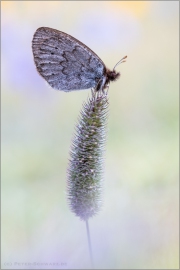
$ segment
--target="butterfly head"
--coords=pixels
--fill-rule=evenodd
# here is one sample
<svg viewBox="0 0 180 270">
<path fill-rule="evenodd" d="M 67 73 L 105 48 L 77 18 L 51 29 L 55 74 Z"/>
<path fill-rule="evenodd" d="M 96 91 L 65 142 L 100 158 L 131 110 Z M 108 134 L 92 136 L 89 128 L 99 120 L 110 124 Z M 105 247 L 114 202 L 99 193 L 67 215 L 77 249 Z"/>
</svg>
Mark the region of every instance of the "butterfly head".
<svg viewBox="0 0 180 270">
<path fill-rule="evenodd" d="M 113 71 L 108 71 L 107 74 L 107 81 L 115 81 L 120 77 L 120 73 L 115 71 L 116 70 L 111 70 Z"/>
<path fill-rule="evenodd" d="M 110 81 L 115 81 L 120 77 L 120 73 L 115 71 L 115 69 L 117 66 L 118 65 L 121 63 L 125 62 L 127 60 L 124 60 L 128 57 L 126 56 L 122 58 L 114 67 L 112 71 L 109 71 L 108 69 L 107 74 L 107 79 L 108 83 Z"/>
<path fill-rule="evenodd" d="M 115 68 L 120 64 L 126 62 L 126 60 L 124 60 L 128 57 L 126 56 L 124 56 L 114 67 L 112 71 L 109 70 L 107 73 L 107 80 L 110 81 L 115 81 L 120 77 L 120 73 L 115 71 Z"/>
</svg>

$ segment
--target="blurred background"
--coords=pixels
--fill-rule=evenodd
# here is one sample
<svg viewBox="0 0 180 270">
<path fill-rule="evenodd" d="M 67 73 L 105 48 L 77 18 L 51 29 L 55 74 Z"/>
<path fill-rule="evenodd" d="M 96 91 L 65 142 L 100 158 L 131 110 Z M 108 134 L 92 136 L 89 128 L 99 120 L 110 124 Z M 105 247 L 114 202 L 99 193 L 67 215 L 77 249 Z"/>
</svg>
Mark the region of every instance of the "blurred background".
<svg viewBox="0 0 180 270">
<path fill-rule="evenodd" d="M 82 104 L 91 92 L 87 90 L 68 93 L 52 90 L 38 74 L 34 65 L 31 44 L 33 34 L 38 27 L 45 26 L 54 28 L 70 34 L 90 47 L 104 62 L 111 69 L 123 56 L 128 55 L 127 62 L 117 67 L 122 77 L 115 83 L 111 83 L 109 92 L 110 106 L 105 164 L 104 191 L 102 196 L 103 210 L 89 222 L 91 231 L 95 268 L 104 269 L 179 269 L 179 237 L 178 226 L 179 214 L 178 201 L 179 197 L 178 174 L 178 99 L 179 77 L 179 1 L 30 1 L 1 1 L 1 28 L 2 64 L 1 68 L 2 90 L 2 269 L 90 269 L 85 223 L 71 213 L 67 204 L 66 187 L 66 172 L 71 141 L 76 123 Z"/>
</svg>

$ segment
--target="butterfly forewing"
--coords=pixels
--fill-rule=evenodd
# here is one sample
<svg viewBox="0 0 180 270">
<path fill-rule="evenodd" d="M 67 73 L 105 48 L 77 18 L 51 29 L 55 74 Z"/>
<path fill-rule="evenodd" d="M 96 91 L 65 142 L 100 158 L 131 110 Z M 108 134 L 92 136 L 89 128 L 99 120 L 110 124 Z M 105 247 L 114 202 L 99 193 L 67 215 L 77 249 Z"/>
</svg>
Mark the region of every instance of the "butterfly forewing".
<svg viewBox="0 0 180 270">
<path fill-rule="evenodd" d="M 98 83 L 104 76 L 106 72 L 106 68 L 104 64 L 100 58 L 91 50 L 85 45 L 76 39 L 69 35 L 60 31 L 46 27 L 42 27 L 37 29 L 34 35 L 32 43 L 32 47 L 33 51 L 34 59 L 37 69 L 41 76 L 54 88 L 59 90 L 68 91 L 92 88 L 96 87 Z"/>
</svg>

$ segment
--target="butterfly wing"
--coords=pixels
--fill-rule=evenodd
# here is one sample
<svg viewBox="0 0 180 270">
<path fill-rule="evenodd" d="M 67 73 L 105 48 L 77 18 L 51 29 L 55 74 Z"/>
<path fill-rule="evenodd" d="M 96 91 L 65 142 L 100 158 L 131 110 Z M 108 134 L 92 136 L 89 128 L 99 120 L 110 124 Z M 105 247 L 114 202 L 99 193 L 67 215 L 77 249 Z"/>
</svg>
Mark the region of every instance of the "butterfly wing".
<svg viewBox="0 0 180 270">
<path fill-rule="evenodd" d="M 32 47 L 34 58 L 35 64 L 39 73 L 50 85 L 52 87 L 59 90 L 68 91 L 92 88 L 96 87 L 100 79 L 104 77 L 106 70 L 105 66 L 101 59 L 90 49 L 85 45 L 71 36 L 67 34 L 57 30 L 45 27 L 42 27 L 37 29 L 33 37 L 32 43 Z"/>
</svg>

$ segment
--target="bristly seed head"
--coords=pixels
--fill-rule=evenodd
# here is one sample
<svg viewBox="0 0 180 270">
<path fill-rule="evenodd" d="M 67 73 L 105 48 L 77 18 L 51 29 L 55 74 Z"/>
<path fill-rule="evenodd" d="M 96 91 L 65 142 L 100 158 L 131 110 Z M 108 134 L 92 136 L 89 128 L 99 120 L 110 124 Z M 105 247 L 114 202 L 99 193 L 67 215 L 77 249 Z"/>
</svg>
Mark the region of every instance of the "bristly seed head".
<svg viewBox="0 0 180 270">
<path fill-rule="evenodd" d="M 96 92 L 96 90 L 83 106 L 77 126 L 72 145 L 71 144 L 70 159 L 68 169 L 68 178 L 67 182 L 68 200 L 69 204 L 72 211 L 83 220 L 87 220 L 94 215 L 100 210 L 101 204 L 100 198 L 102 190 L 102 185 L 103 157 L 105 140 L 106 136 L 107 114 L 108 102 L 107 95 L 101 92 Z"/>
</svg>

